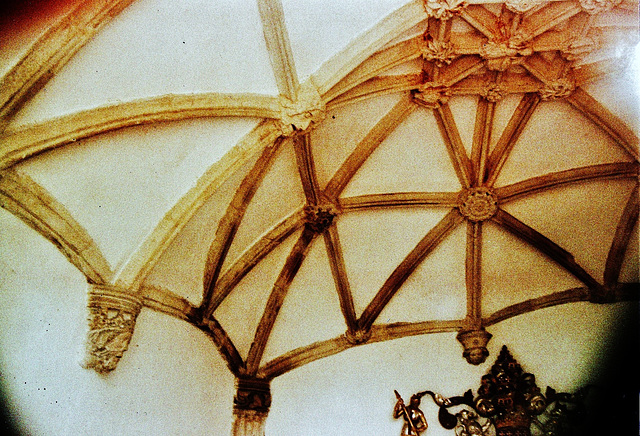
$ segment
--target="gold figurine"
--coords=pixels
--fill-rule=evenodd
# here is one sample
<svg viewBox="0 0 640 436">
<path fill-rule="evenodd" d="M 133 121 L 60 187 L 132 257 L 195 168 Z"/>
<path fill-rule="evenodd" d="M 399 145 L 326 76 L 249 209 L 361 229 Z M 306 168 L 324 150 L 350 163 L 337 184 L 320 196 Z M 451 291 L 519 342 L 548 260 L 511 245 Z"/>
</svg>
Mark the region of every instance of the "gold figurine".
<svg viewBox="0 0 640 436">
<path fill-rule="evenodd" d="M 394 390 L 397 400 L 394 410 L 393 415 L 396 419 L 402 416 L 405 422 L 402 429 L 401 436 L 418 436 L 428 428 L 428 424 L 423 412 L 419 408 L 421 398 L 423 394 L 416 394 L 412 395 L 408 407 L 404 402 L 398 391 Z"/>
</svg>

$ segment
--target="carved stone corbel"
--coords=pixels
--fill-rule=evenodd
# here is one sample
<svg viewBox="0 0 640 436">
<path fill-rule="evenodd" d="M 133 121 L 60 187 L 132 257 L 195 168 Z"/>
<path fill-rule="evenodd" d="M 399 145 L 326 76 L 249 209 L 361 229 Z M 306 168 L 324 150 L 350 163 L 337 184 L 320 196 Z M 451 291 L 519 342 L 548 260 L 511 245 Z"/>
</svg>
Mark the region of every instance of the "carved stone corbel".
<svg viewBox="0 0 640 436">
<path fill-rule="evenodd" d="M 309 80 L 299 87 L 294 101 L 284 96 L 280 96 L 279 100 L 280 108 L 280 129 L 283 136 L 291 136 L 297 132 L 305 131 L 315 126 L 325 118 L 326 105 L 314 84 Z"/>
<path fill-rule="evenodd" d="M 126 290 L 114 286 L 90 284 L 88 299 L 88 319 L 89 329 L 87 335 L 86 354 L 83 366 L 88 369 L 94 369 L 97 373 L 105 374 L 115 369 L 119 361 L 128 347 L 133 333 L 137 316 L 142 306 L 142 301 L 141 297 Z"/>
<path fill-rule="evenodd" d="M 464 349 L 463 356 L 469 364 L 478 365 L 484 362 L 489 355 L 487 345 L 492 336 L 491 334 L 481 327 L 473 330 L 461 331 L 457 336 L 458 341 L 462 344 Z"/>
<path fill-rule="evenodd" d="M 236 395 L 234 398 L 234 406 L 233 410 L 234 418 L 234 422 L 232 432 L 233 436 L 264 436 L 265 432 L 265 425 L 271 403 L 271 398 L 270 385 L 268 380 L 253 378 L 238 378 L 236 381 Z"/>
</svg>

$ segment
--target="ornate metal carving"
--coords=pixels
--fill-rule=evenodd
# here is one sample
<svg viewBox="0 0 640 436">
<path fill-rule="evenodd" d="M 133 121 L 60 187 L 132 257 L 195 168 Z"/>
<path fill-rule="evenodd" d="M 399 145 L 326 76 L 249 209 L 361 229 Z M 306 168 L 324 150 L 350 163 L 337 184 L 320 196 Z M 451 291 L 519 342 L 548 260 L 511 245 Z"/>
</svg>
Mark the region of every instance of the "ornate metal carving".
<svg viewBox="0 0 640 436">
<path fill-rule="evenodd" d="M 474 187 L 462 191 L 458 198 L 458 207 L 462 215 L 469 220 L 474 222 L 481 221 L 491 218 L 497 211 L 498 207 L 498 198 L 492 191 L 485 187 Z"/>
<path fill-rule="evenodd" d="M 127 291 L 108 286 L 91 285 L 88 298 L 89 324 L 89 330 L 87 334 L 86 356 L 82 366 L 93 369 L 99 373 L 107 373 L 115 369 L 119 361 L 128 347 L 133 333 L 137 316 L 142 306 L 140 297 Z"/>
<path fill-rule="evenodd" d="M 455 429 L 457 436 L 485 435 L 494 434 L 498 436 L 531 436 L 532 425 L 539 429 L 544 427 L 550 429 L 558 424 L 550 418 L 539 420 L 535 418 L 545 413 L 548 405 L 555 404 L 555 408 L 561 408 L 557 403 L 568 394 L 556 394 L 553 389 L 547 388 L 547 398 L 543 396 L 533 374 L 524 372 L 520 365 L 512 356 L 505 345 L 491 368 L 483 377 L 475 399 L 470 389 L 464 395 L 447 398 L 430 391 L 424 391 L 422 395 L 429 393 L 440 409 L 438 415 L 440 424 L 446 429 Z M 464 406 L 456 414 L 452 414 L 448 409 L 454 406 Z M 551 417 L 558 415 L 558 411 L 554 409 L 549 411 Z"/>
<path fill-rule="evenodd" d="M 401 436 L 405 436 L 409 435 L 418 436 L 428 429 L 428 424 L 424 414 L 419 407 L 421 401 L 421 397 L 427 393 L 425 392 L 412 395 L 410 401 L 409 405 L 405 405 L 404 401 L 398 392 L 394 390 L 397 400 L 393 413 L 393 417 L 397 419 L 401 417 L 404 419 L 404 424 L 401 432 Z"/>
</svg>

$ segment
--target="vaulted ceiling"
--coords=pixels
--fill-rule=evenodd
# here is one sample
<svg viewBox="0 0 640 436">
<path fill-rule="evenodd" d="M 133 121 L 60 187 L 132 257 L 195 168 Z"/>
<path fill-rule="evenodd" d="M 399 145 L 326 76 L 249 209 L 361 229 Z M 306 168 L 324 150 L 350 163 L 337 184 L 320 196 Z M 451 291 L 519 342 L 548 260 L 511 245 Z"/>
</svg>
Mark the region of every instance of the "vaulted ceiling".
<svg viewBox="0 0 640 436">
<path fill-rule="evenodd" d="M 437 332 L 484 332 L 505 319 L 546 307 L 580 301 L 605 303 L 638 298 L 638 113 L 630 62 L 637 39 L 637 3 L 611 0 L 547 1 L 402 1 L 344 6 L 272 0 L 226 3 L 221 11 L 207 2 L 96 0 L 57 6 L 58 20 L 34 17 L 4 32 L 8 56 L 1 85 L 0 204 L 57 246 L 95 289 L 112 289 L 135 296 L 143 306 L 174 316 L 208 332 L 233 374 L 271 379 L 309 362 L 366 343 Z M 231 26 L 227 16 L 243 16 Z"/>
</svg>

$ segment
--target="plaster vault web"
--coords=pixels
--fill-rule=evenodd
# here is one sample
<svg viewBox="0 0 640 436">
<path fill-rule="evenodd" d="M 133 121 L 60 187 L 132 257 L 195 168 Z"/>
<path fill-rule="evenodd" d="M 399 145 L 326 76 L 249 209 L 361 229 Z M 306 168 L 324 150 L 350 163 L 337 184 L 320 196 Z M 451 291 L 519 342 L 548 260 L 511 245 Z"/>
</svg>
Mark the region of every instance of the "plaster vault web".
<svg viewBox="0 0 640 436">
<path fill-rule="evenodd" d="M 0 204 L 48 239 L 85 275 L 89 284 L 89 329 L 86 365 L 100 372 L 113 371 L 129 344 L 138 314 L 143 306 L 174 316 L 199 328 L 210 337 L 238 381 L 235 433 L 261 432 L 270 402 L 269 381 L 307 363 L 363 344 L 437 332 L 457 332 L 469 363 L 483 363 L 490 334 L 486 329 L 506 319 L 546 307 L 580 301 L 608 303 L 638 298 L 638 284 L 619 280 L 638 217 L 638 138 L 635 132 L 584 89 L 616 69 L 619 48 L 635 45 L 634 27 L 612 25 L 619 16 L 635 21 L 637 4 L 624 1 L 484 2 L 414 1 L 402 7 L 356 39 L 303 82 L 298 77 L 280 0 L 257 0 L 265 41 L 279 95 L 204 93 L 166 95 L 102 106 L 27 125 L 11 123 L 27 102 L 108 22 L 132 2 L 102 0 L 83 3 L 50 28 L 2 79 L 2 132 L 0 136 Z M 203 174 L 194 187 L 182 196 L 122 267 L 114 270 L 90 235 L 59 200 L 21 170 L 21 164 L 38 155 L 104 133 L 139 125 L 203 117 L 250 117 L 260 120 L 254 129 Z M 568 186 L 586 186 L 604 180 L 624 181 L 625 201 L 611 212 L 617 220 L 600 277 L 576 259 L 577 255 L 508 208 L 518 200 L 541 195 Z M 361 310 L 356 310 L 350 264 L 345 259 L 340 223 L 343 218 L 364 211 L 395 211 L 432 210 L 441 214 L 397 264 Z M 425 138 L 427 154 L 443 146 L 459 189 L 438 191 L 391 191 L 346 195 L 350 183 L 397 129 L 408 128 L 408 121 L 416 112 L 436 123 L 438 142 Z M 264 354 L 291 286 L 314 244 L 324 246 L 345 331 L 336 337 L 300 346 L 267 360 Z M 532 146 L 521 141 L 537 111 L 546 105 L 561 105 L 580 123 L 588 123 L 606 138 L 603 147 L 613 150 L 598 162 L 510 181 L 501 176 L 516 148 Z M 483 287 L 483 239 L 489 225 L 522 241 L 580 283 L 572 288 L 532 297 L 487 314 L 482 305 L 488 293 Z M 383 323 L 380 316 L 412 275 L 458 227 L 465 229 L 464 318 Z M 202 206 L 234 176 L 238 182 L 215 229 L 202 274 L 202 298 L 199 304 L 147 280 L 165 253 Z M 272 224 L 260 237 L 241 247 L 232 247 L 255 197 L 283 150 L 291 150 L 304 203 Z M 218 314 L 245 277 L 286 241 L 290 247 L 271 285 L 247 350 L 241 351 Z M 316 149 L 318 128 L 366 103 L 388 95 L 397 99 L 339 161 L 326 162 L 330 153 Z M 469 144 L 452 109 L 458 99 L 474 98 L 473 126 Z M 496 114 L 500 109 L 509 113 L 503 126 L 497 126 Z M 518 104 L 504 110 L 505 98 L 517 98 Z M 333 169 L 320 183 L 319 167 Z M 342 140 L 338 135 L 322 139 L 324 144 Z M 232 248 L 239 253 L 236 259 L 227 258 Z M 427 167 L 418 177 L 430 178 Z"/>
</svg>

